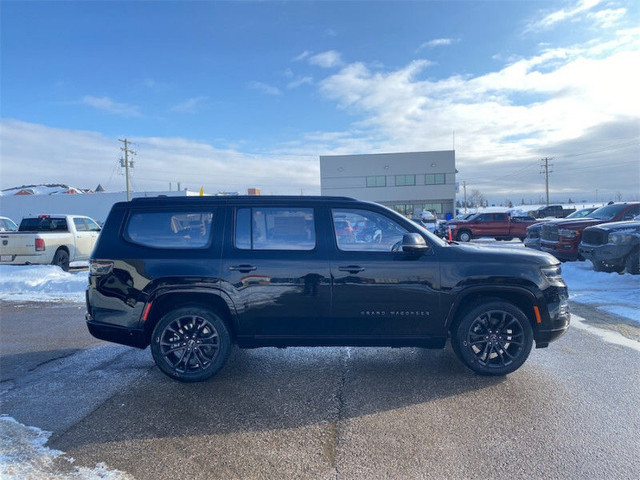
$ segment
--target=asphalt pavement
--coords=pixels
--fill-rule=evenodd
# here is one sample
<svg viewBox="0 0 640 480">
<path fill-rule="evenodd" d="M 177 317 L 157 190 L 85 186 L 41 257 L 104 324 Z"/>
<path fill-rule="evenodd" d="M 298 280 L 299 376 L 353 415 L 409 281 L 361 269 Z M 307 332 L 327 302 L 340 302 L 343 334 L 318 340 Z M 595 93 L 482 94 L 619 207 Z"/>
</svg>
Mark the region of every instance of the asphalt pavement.
<svg viewBox="0 0 640 480">
<path fill-rule="evenodd" d="M 221 373 L 203 384 L 182 384 L 165 377 L 154 365 L 149 352 L 100 342 L 86 334 L 81 309 L 76 305 L 30 305 L 14 306 L 2 305 L 0 359 L 0 411 L 23 423 L 53 432 L 47 446 L 61 451 L 75 463 L 59 460 L 57 467 L 62 474 L 80 466 L 93 467 L 102 462 L 137 479 L 219 479 L 242 478 L 268 479 L 561 478 L 637 479 L 640 471 L 639 350 L 609 343 L 576 327 L 546 349 L 534 350 L 523 368 L 504 378 L 479 377 L 462 366 L 448 346 L 445 350 L 373 348 L 308 348 L 236 350 Z M 622 325 L 628 338 L 640 338 L 638 327 L 609 319 Z M 33 328 L 18 327 L 32 321 Z"/>
</svg>

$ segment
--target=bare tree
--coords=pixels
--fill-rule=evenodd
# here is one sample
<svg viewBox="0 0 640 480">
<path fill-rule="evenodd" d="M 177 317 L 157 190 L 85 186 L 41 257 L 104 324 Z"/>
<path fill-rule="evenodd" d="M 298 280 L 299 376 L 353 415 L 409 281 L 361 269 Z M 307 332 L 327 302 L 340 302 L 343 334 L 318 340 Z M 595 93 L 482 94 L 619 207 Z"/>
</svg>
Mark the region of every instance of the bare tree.
<svg viewBox="0 0 640 480">
<path fill-rule="evenodd" d="M 469 198 L 469 202 L 474 206 L 483 206 L 483 205 L 485 201 L 485 197 L 479 190 L 475 189 L 473 189 Z"/>
</svg>

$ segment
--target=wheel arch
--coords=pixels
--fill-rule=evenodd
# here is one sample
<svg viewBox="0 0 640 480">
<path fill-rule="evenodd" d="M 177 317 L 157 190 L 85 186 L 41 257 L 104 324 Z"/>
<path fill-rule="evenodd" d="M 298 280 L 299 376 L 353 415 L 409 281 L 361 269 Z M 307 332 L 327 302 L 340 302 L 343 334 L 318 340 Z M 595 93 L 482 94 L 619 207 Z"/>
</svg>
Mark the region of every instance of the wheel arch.
<svg viewBox="0 0 640 480">
<path fill-rule="evenodd" d="M 143 316 L 141 320 L 147 341 L 150 342 L 152 333 L 155 326 L 166 313 L 176 309 L 190 306 L 203 308 L 211 310 L 220 315 L 225 323 L 233 340 L 236 338 L 237 330 L 234 320 L 235 316 L 235 309 L 230 299 L 228 299 L 222 291 L 206 289 L 186 290 L 170 290 L 158 292 L 152 295 L 146 303 L 143 312 Z"/>
<path fill-rule="evenodd" d="M 446 328 L 449 333 L 455 328 L 467 312 L 481 304 L 493 301 L 504 301 L 512 304 L 521 310 L 528 319 L 534 332 L 536 328 L 536 314 L 534 308 L 538 303 L 535 293 L 525 287 L 507 287 L 484 286 L 468 288 L 459 293 L 455 302 L 452 306 L 447 317 L 447 321 Z"/>
</svg>

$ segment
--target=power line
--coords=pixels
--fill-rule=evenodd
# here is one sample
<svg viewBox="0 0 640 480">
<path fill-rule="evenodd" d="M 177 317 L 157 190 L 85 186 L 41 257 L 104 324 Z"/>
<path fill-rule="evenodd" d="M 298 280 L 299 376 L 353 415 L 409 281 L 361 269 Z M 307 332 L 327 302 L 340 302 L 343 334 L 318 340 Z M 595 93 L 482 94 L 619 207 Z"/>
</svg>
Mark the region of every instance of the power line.
<svg viewBox="0 0 640 480">
<path fill-rule="evenodd" d="M 121 142 L 123 142 L 124 146 L 120 148 L 124 153 L 125 157 L 120 159 L 120 163 L 125 169 L 126 181 L 126 185 L 127 201 L 130 201 L 130 189 L 129 182 L 130 184 L 129 175 L 129 168 L 134 168 L 134 161 L 129 159 L 129 154 L 136 155 L 136 152 L 128 148 L 129 144 L 128 140 L 126 139 L 117 139 Z"/>
<path fill-rule="evenodd" d="M 545 178 L 546 192 L 546 204 L 548 207 L 549 203 L 549 173 L 552 173 L 552 169 L 550 172 L 550 167 L 554 166 L 553 165 L 549 165 L 549 163 L 548 163 L 550 159 L 545 157 L 545 158 L 540 161 L 545 163 L 541 164 L 541 169 L 540 173 L 542 174 L 544 169 Z"/>
</svg>

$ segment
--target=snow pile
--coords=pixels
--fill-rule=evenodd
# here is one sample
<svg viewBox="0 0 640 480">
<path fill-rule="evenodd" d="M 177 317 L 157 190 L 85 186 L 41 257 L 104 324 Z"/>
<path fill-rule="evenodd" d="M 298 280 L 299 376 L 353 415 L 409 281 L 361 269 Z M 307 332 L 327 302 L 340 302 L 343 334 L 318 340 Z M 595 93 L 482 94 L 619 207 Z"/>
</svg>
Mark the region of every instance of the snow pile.
<svg viewBox="0 0 640 480">
<path fill-rule="evenodd" d="M 84 271 L 75 273 L 65 272 L 56 266 L 48 265 L 16 266 L 5 265 L 0 267 L 0 299 L 11 301 L 71 302 L 83 303 L 85 299 L 85 291 L 88 284 L 88 271 Z"/>
<path fill-rule="evenodd" d="M 51 434 L 34 427 L 28 427 L 7 416 L 0 416 L 0 478 L 7 480 L 99 480 L 133 480 L 132 476 L 116 470 L 109 470 L 105 464 L 99 462 L 94 469 L 73 466 L 74 459 L 63 456 L 63 452 L 45 447 L 46 443 Z"/>
<path fill-rule="evenodd" d="M 569 288 L 570 299 L 574 302 L 593 305 L 597 305 L 598 309 L 627 318 L 636 322 L 640 323 L 640 275 L 609 273 L 593 271 L 591 262 L 567 262 L 562 265 L 562 275 Z"/>
</svg>

